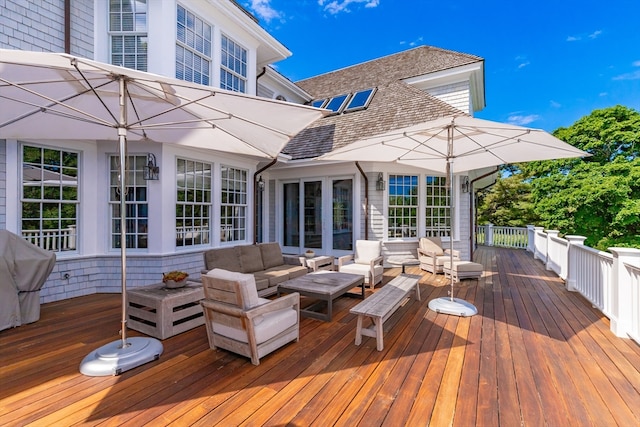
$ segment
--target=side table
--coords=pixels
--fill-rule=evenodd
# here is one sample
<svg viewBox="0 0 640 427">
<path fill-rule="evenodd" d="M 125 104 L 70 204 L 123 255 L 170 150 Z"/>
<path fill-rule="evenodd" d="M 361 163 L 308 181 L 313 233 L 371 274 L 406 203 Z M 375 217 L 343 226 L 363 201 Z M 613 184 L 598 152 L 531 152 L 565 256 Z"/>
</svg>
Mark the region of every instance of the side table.
<svg viewBox="0 0 640 427">
<path fill-rule="evenodd" d="M 199 301 L 204 298 L 204 291 L 201 283 L 188 281 L 185 287 L 172 289 L 166 288 L 163 283 L 127 290 L 127 323 L 130 328 L 162 340 L 204 324 L 204 315 Z"/>
<path fill-rule="evenodd" d="M 321 270 L 330 271 L 334 270 L 334 256 L 318 256 L 313 258 L 308 258 L 305 260 L 308 268 L 312 269 L 312 272 L 316 272 Z"/>
</svg>

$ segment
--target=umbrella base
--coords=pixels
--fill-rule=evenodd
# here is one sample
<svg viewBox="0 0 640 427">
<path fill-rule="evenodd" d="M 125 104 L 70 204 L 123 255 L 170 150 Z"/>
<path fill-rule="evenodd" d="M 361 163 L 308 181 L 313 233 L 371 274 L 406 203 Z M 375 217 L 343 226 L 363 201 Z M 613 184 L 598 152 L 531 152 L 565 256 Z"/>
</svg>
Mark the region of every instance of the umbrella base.
<svg viewBox="0 0 640 427">
<path fill-rule="evenodd" d="M 430 301 L 428 305 L 430 309 L 439 313 L 461 316 L 462 317 L 468 317 L 477 314 L 477 308 L 472 304 L 464 300 L 458 298 L 440 297 Z"/>
<path fill-rule="evenodd" d="M 114 341 L 101 347 L 87 355 L 80 364 L 80 372 L 85 375 L 90 376 L 99 376 L 118 375 L 124 371 L 132 369 L 141 365 L 158 359 L 163 351 L 162 343 L 156 339 L 143 337 L 133 337 L 126 340 L 127 346 L 123 348 L 121 340 Z"/>
</svg>

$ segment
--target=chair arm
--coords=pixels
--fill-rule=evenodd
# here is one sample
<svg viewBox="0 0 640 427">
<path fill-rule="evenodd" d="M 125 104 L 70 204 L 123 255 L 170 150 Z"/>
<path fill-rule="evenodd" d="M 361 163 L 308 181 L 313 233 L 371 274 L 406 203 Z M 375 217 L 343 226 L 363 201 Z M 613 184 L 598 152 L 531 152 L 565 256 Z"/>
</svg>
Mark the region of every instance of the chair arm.
<svg viewBox="0 0 640 427">
<path fill-rule="evenodd" d="M 418 251 L 418 255 L 423 255 L 428 257 L 435 258 L 436 256 L 435 252 L 426 250 L 421 248 L 418 248 L 417 251 Z"/>
<path fill-rule="evenodd" d="M 370 261 L 370 268 L 372 272 L 373 270 L 375 265 L 378 264 L 382 265 L 383 261 L 383 256 L 378 256 Z"/>
<path fill-rule="evenodd" d="M 205 275 L 210 271 L 206 269 L 205 269 L 201 269 L 200 273 L 203 275 Z"/>
<path fill-rule="evenodd" d="M 261 305 L 252 308 L 246 311 L 246 316 L 248 319 L 252 319 L 260 315 L 269 313 L 287 308 L 294 308 L 295 310 L 299 310 L 299 305 L 300 297 L 299 293 L 295 292 L 293 293 L 284 295 Z"/>
<path fill-rule="evenodd" d="M 284 264 L 288 265 L 305 266 L 305 258 L 300 256 L 294 255 L 287 255 L 283 254 L 283 258 Z"/>
<path fill-rule="evenodd" d="M 246 317 L 246 311 L 239 307 L 232 305 L 208 299 L 200 300 L 200 304 L 205 308 L 235 317 Z"/>
<path fill-rule="evenodd" d="M 348 255 L 345 255 L 338 258 L 338 269 L 347 262 L 350 261 L 352 261 L 354 259 L 354 255 L 352 254 Z"/>
<path fill-rule="evenodd" d="M 459 250 L 455 250 L 455 248 L 452 252 L 451 249 L 447 249 L 444 251 L 447 255 L 451 253 L 455 256 L 453 257 L 460 257 L 460 252 Z"/>
</svg>

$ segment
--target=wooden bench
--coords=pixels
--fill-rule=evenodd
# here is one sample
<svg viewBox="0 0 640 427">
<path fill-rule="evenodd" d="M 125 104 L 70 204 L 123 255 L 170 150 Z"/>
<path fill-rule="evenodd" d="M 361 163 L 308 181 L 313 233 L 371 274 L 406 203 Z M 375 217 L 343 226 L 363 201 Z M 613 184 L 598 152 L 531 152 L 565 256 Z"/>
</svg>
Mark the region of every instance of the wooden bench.
<svg viewBox="0 0 640 427">
<path fill-rule="evenodd" d="M 405 274 L 401 274 L 385 285 L 372 295 L 352 308 L 349 313 L 358 315 L 355 345 L 361 345 L 363 335 L 376 338 L 377 350 L 382 352 L 383 348 L 383 324 L 400 306 L 412 290 L 415 290 L 416 299 L 420 302 L 420 295 L 418 283 L 421 276 Z M 367 328 L 363 328 L 363 321 L 365 317 L 369 317 L 373 324 Z"/>
</svg>

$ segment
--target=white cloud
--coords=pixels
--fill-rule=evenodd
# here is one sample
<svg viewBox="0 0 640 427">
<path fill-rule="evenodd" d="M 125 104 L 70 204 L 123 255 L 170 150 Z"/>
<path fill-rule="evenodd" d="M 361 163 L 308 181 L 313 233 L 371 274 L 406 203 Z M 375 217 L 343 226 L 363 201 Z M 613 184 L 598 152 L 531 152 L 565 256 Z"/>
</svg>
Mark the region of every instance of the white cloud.
<svg viewBox="0 0 640 427">
<path fill-rule="evenodd" d="M 517 68 L 520 69 L 521 69 L 531 64 L 530 63 L 530 62 L 525 55 L 520 55 L 515 57 L 515 61 L 518 62 Z"/>
<path fill-rule="evenodd" d="M 608 96 L 608 93 L 606 92 L 603 92 L 599 93 L 599 95 L 600 97 L 604 97 Z"/>
<path fill-rule="evenodd" d="M 278 19 L 282 18 L 282 14 L 270 5 L 271 0 L 251 0 L 250 8 L 259 18 L 267 22 L 269 22 L 274 19 Z"/>
<path fill-rule="evenodd" d="M 413 47 L 424 44 L 423 43 L 423 36 L 421 36 L 412 41 L 400 41 L 399 45 L 408 45 L 412 47 Z"/>
<path fill-rule="evenodd" d="M 639 80 L 640 78 L 640 70 L 637 70 L 632 72 L 626 73 L 616 76 L 613 77 L 613 80 Z"/>
<path fill-rule="evenodd" d="M 568 42 L 572 42 L 581 40 L 581 38 L 577 36 L 568 36 L 566 40 Z"/>
<path fill-rule="evenodd" d="M 540 119 L 541 117 L 538 115 L 533 114 L 527 115 L 513 114 L 508 117 L 507 123 L 522 126 L 527 125 Z"/>
<path fill-rule="evenodd" d="M 553 100 L 551 100 L 550 103 L 551 107 L 554 108 L 560 108 L 562 105 L 559 103 Z"/>
<path fill-rule="evenodd" d="M 640 67 L 640 60 L 636 61 L 635 60 L 632 64 L 632 66 L 636 67 Z"/>
<path fill-rule="evenodd" d="M 381 0 L 335 0 L 327 2 L 326 0 L 318 0 L 318 4 L 323 7 L 323 9 L 333 15 L 337 14 L 341 12 L 350 12 L 349 5 L 352 4 L 360 4 L 364 3 L 364 8 L 374 8 L 378 6 Z"/>
<path fill-rule="evenodd" d="M 601 35 L 602 34 L 602 30 L 597 30 L 588 36 L 589 38 L 594 39 Z"/>
</svg>

